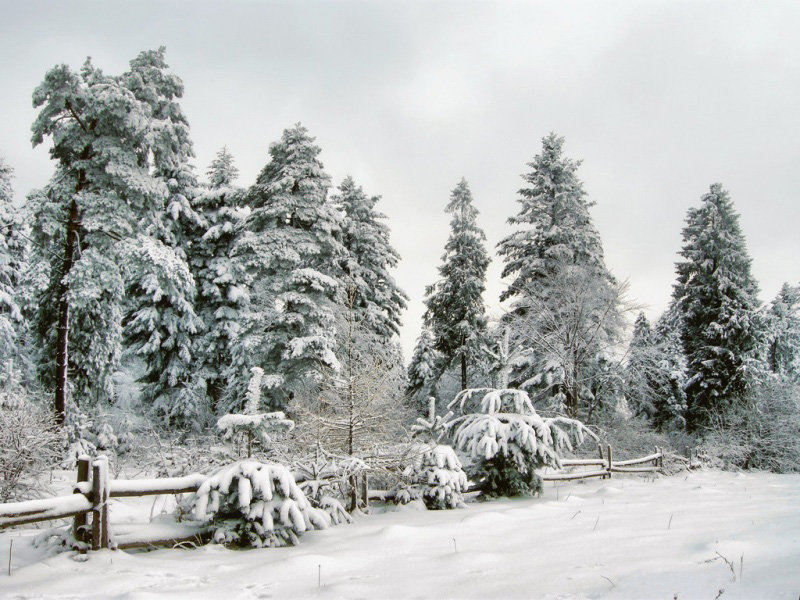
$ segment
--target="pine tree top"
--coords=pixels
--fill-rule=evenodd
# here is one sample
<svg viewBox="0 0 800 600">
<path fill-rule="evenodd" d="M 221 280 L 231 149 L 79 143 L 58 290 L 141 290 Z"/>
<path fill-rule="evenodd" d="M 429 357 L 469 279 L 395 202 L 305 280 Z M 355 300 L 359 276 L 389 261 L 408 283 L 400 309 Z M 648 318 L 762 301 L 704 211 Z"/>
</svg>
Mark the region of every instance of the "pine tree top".
<svg viewBox="0 0 800 600">
<path fill-rule="evenodd" d="M 604 263 L 602 244 L 588 210 L 594 204 L 586 198 L 586 193 L 576 173 L 581 161 L 571 159 L 563 155 L 564 138 L 552 133 L 542 139 L 542 149 L 528 165 L 533 170 L 522 176 L 530 186 L 519 190 L 520 213 L 508 219 L 508 224 L 521 227 L 498 244 L 498 252 L 506 261 L 501 276 L 513 278 L 511 284 L 501 295 L 501 301 L 513 296 L 524 294 L 528 287 L 546 278 L 561 265 L 570 264 L 585 266 L 610 279 Z"/>
<path fill-rule="evenodd" d="M 217 153 L 215 157 L 210 164 L 207 171 L 208 184 L 211 189 L 218 189 L 232 186 L 233 182 L 237 179 L 239 172 L 234 163 L 234 159 L 231 153 L 228 151 L 227 146 L 223 146 Z"/>
</svg>

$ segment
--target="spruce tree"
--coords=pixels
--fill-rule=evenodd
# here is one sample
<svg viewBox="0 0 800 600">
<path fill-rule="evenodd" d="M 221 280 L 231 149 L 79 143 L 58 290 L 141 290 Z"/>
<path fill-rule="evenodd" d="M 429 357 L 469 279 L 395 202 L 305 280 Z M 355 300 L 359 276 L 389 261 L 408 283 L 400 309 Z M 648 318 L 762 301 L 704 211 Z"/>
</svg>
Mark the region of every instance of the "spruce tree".
<svg viewBox="0 0 800 600">
<path fill-rule="evenodd" d="M 407 370 L 408 385 L 406 391 L 408 396 L 413 400 L 414 406 L 418 408 L 420 413 L 424 413 L 428 406 L 428 396 L 433 393 L 436 382 L 442 371 L 442 358 L 435 348 L 432 336 L 428 328 L 423 326 L 422 332 L 416 342 L 411 361 Z"/>
<path fill-rule="evenodd" d="M 340 263 L 347 253 L 337 238 L 340 234 L 340 216 L 327 197 L 330 179 L 318 157 L 320 150 L 304 126 L 298 124 L 283 132 L 280 140 L 269 147 L 270 160 L 246 194 L 245 202 L 251 209 L 236 249 L 253 282 L 248 331 L 240 340 L 236 367 L 241 377 L 254 365 L 264 369 L 265 399 L 273 410 L 280 410 L 303 387 L 318 382 L 326 369 L 339 370 L 340 364 L 335 354 L 335 333 L 336 301 L 340 286 Z M 234 410 L 242 398 L 228 401 L 228 410 Z"/>
<path fill-rule="evenodd" d="M 641 416 L 649 420 L 654 416 L 655 408 L 654 387 L 653 383 L 655 372 L 657 367 L 652 328 L 643 312 L 637 316 L 628 350 L 628 359 L 625 371 L 626 387 L 626 396 L 629 408 L 634 415 Z"/>
<path fill-rule="evenodd" d="M 486 271 L 490 261 L 485 246 L 485 234 L 477 225 L 478 212 L 473 205 L 472 195 L 466 180 L 462 179 L 452 192 L 446 211 L 452 215 L 450 226 L 451 230 L 442 259 L 443 263 L 439 268 L 440 280 L 426 289 L 426 303 L 425 323 L 430 328 L 435 348 L 447 365 L 455 363 L 460 365 L 461 389 L 468 388 L 468 365 L 474 366 L 479 359 L 486 339 L 487 322 L 482 294 L 485 288 Z"/>
<path fill-rule="evenodd" d="M 768 308 L 766 317 L 768 329 L 767 336 L 766 360 L 770 372 L 778 376 L 797 381 L 800 376 L 800 288 L 784 283 L 779 292 Z"/>
<path fill-rule="evenodd" d="M 672 297 L 682 322 L 681 337 L 687 361 L 687 427 L 691 430 L 701 427 L 708 422 L 710 412 L 724 408 L 742 396 L 760 366 L 757 359 L 759 336 L 757 284 L 751 273 L 751 262 L 739 224 L 739 218 L 727 193 L 720 184 L 713 184 L 698 208 L 689 208 L 683 233 L 682 261 L 676 264 L 677 278 Z"/>
<path fill-rule="evenodd" d="M 590 203 L 576 173 L 580 162 L 563 156 L 563 138 L 551 133 L 542 140 L 542 150 L 529 165 L 533 170 L 523 177 L 530 186 L 519 191 L 520 212 L 508 221 L 518 229 L 498 243 L 498 252 L 506 260 L 502 275 L 510 281 L 500 300 L 513 300 L 503 322 L 510 327 L 511 352 L 518 356 L 509 383 L 536 392 L 557 410 L 565 410 L 574 417 L 582 405 L 589 413 L 614 403 L 617 386 L 612 382 L 619 377 L 611 357 L 623 330 L 624 287 L 616 282 L 605 267 L 601 241 L 589 214 Z"/>
<path fill-rule="evenodd" d="M 1 387 L 6 390 L 19 379 L 18 372 L 21 366 L 18 359 L 23 341 L 26 323 L 19 302 L 19 288 L 25 268 L 25 256 L 27 245 L 24 236 L 24 225 L 20 217 L 20 211 L 13 206 L 13 191 L 11 185 L 12 170 L 0 155 L 0 377 Z"/>
<path fill-rule="evenodd" d="M 208 187 L 192 199 L 192 207 L 200 215 L 205 226 L 192 243 L 190 255 L 190 267 L 197 285 L 195 310 L 203 325 L 203 333 L 197 338 L 195 370 L 200 371 L 205 382 L 212 412 L 217 412 L 227 373 L 232 362 L 233 346 L 241 331 L 241 323 L 249 298 L 248 283 L 241 263 L 231 254 L 247 211 L 237 205 L 242 191 L 232 185 L 238 174 L 231 154 L 224 147 L 217 154 L 207 170 Z"/>
<path fill-rule="evenodd" d="M 164 246 L 152 245 L 132 249 L 131 256 L 135 261 L 145 260 L 132 266 L 133 277 L 128 277 L 129 307 L 125 332 L 130 350 L 145 361 L 142 397 L 156 413 L 184 426 L 200 427 L 209 416 L 202 369 L 195 362 L 197 334 L 203 330 L 203 323 L 194 313 L 195 287 L 188 263 L 194 241 L 204 233 L 205 223 L 193 207 L 192 200 L 199 192 L 199 185 L 189 161 L 194 155 L 188 122 L 178 102 L 184 91 L 179 78 L 167 71 L 164 48 L 143 52 L 132 61 L 130 71 L 121 76 L 136 98 L 153 102 L 152 118 L 161 125 L 157 133 L 168 146 L 155 148 L 153 175 L 165 185 L 167 191 L 161 216 L 147 233 Z"/>
<path fill-rule="evenodd" d="M 604 278 L 609 278 L 605 265 L 601 240 L 592 222 L 589 210 L 593 204 L 586 197 L 582 182 L 578 179 L 577 170 L 581 163 L 563 156 L 564 138 L 552 133 L 542 139 L 542 151 L 528 165 L 532 170 L 523 177 L 530 186 L 519 190 L 520 213 L 508 219 L 508 223 L 518 229 L 498 243 L 498 252 L 506 261 L 501 276 L 511 280 L 507 288 L 501 295 L 501 300 L 528 296 L 541 281 L 549 278 L 565 264 L 582 265 Z"/>
<path fill-rule="evenodd" d="M 385 223 L 386 216 L 375 209 L 379 196 L 367 196 L 351 177 L 347 177 L 339 187 L 339 194 L 333 197 L 334 204 L 343 214 L 341 238 L 347 253 L 343 266 L 345 287 L 354 287 L 353 309 L 356 313 L 355 318 L 362 328 L 372 332 L 386 341 L 399 334 L 400 314 L 406 307 L 408 297 L 396 284 L 389 270 L 396 267 L 400 258 L 396 250 L 391 246 L 388 227 Z"/>
</svg>

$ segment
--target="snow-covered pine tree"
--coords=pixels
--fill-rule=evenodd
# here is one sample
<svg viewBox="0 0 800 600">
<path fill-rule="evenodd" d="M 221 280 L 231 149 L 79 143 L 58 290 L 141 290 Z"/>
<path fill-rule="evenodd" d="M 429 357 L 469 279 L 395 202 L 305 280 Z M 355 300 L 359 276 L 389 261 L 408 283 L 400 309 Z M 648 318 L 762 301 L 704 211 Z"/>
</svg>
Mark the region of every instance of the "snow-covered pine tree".
<svg viewBox="0 0 800 600">
<path fill-rule="evenodd" d="M 192 376 L 192 340 L 203 325 L 194 312 L 192 301 L 195 291 L 194 282 L 186 262 L 171 248 L 158 240 L 142 235 L 132 240 L 126 254 L 128 274 L 132 283 L 128 289 L 140 300 L 137 309 L 129 314 L 125 323 L 125 335 L 129 343 L 128 351 L 145 359 L 147 367 L 142 377 L 142 398 L 155 414 L 164 418 L 168 424 L 199 428 L 207 421 L 209 414 L 203 382 Z"/>
<path fill-rule="evenodd" d="M 235 463 L 222 469 L 210 477 L 200 486 L 193 501 L 193 515 L 199 520 L 210 523 L 214 529 L 213 539 L 217 544 L 265 547 L 296 545 L 299 541 L 298 536 L 307 530 L 324 529 L 330 525 L 329 517 L 324 511 L 311 506 L 302 490 L 298 487 L 291 472 L 285 466 L 278 464 L 266 464 L 248 460 Z"/>
<path fill-rule="evenodd" d="M 428 419 L 418 418 L 416 424 L 412 426 L 412 435 L 419 440 L 410 448 L 410 461 L 403 473 L 409 485 L 398 490 L 396 498 L 401 502 L 420 497 L 429 509 L 447 509 L 464 507 L 463 494 L 467 488 L 467 478 L 461 463 L 452 447 L 440 442 L 447 432 L 449 421 L 454 413 L 450 412 L 443 416 L 436 415 L 436 399 L 430 397 Z"/>
<path fill-rule="evenodd" d="M 21 348 L 23 344 L 26 325 L 18 298 L 18 291 L 25 267 L 26 250 L 27 246 L 24 234 L 24 225 L 20 217 L 20 212 L 13 204 L 13 190 L 11 185 L 12 169 L 0 155 L 0 389 L 7 390 L 20 379 L 18 371 L 21 367 L 19 359 Z"/>
<path fill-rule="evenodd" d="M 246 195 L 244 201 L 251 209 L 236 250 L 254 283 L 251 289 L 251 311 L 246 334 L 241 336 L 239 344 L 247 350 L 234 352 L 240 361 L 252 360 L 253 364 L 234 364 L 240 375 L 252 366 L 261 366 L 265 372 L 266 397 L 272 409 L 281 409 L 304 386 L 315 385 L 327 369 L 337 371 L 341 365 L 335 354 L 335 335 L 336 301 L 340 285 L 340 265 L 347 252 L 339 241 L 341 216 L 327 199 L 330 179 L 318 157 L 320 150 L 304 126 L 298 124 L 283 132 L 280 140 L 270 146 L 270 160 Z M 237 402 L 235 398 L 227 403 L 232 409 Z"/>
<path fill-rule="evenodd" d="M 485 288 L 486 271 L 490 261 L 485 245 L 485 234 L 477 224 L 478 211 L 473 205 L 472 195 L 466 180 L 462 178 L 452 192 L 446 211 L 452 215 L 450 226 L 451 230 L 442 259 L 443 263 L 439 268 L 440 280 L 426 288 L 426 303 L 425 324 L 430 328 L 434 346 L 446 364 L 457 363 L 460 367 L 461 390 L 468 388 L 468 366 L 474 367 L 482 356 L 482 349 L 486 342 L 487 319 L 482 295 Z"/>
<path fill-rule="evenodd" d="M 536 412 L 527 393 L 520 389 L 465 389 L 448 405 L 463 414 L 452 422 L 456 448 L 468 454 L 473 460 L 470 475 L 484 494 L 490 496 L 504 496 L 535 493 L 540 490 L 542 481 L 536 470 L 545 467 L 561 468 L 559 452 L 581 443 L 586 435 L 597 437 L 580 422 L 563 417 L 543 418 Z"/>
<path fill-rule="evenodd" d="M 610 352 L 621 341 L 622 325 L 621 313 L 625 310 L 624 287 L 616 282 L 605 267 L 601 241 L 589 213 L 590 203 L 576 173 L 580 162 L 563 156 L 563 138 L 552 133 L 543 139 L 542 151 L 529 165 L 533 170 L 523 177 L 530 186 L 519 191 L 520 212 L 508 221 L 519 229 L 498 243 L 498 251 L 505 261 L 502 276 L 510 279 L 509 287 L 501 294 L 501 300 L 514 300 L 503 322 L 511 327 L 511 345 L 516 356 L 510 384 L 538 391 L 552 399 L 547 403 L 566 409 L 573 417 L 584 404 L 588 413 L 603 405 L 612 405 L 615 398 L 598 397 L 598 391 L 615 389 L 604 380 L 615 376 L 615 369 L 608 369 Z"/>
<path fill-rule="evenodd" d="M 126 76 L 107 76 L 87 60 L 78 74 L 63 65 L 52 68 L 34 92 L 32 101 L 39 112 L 32 126 L 34 146 L 43 143 L 46 136 L 52 139 L 51 157 L 58 163 L 57 172 L 44 193 L 38 196 L 43 205 L 38 211 L 42 228 L 48 263 L 48 289 L 42 292 L 37 330 L 44 363 L 54 363 L 54 409 L 60 423 L 65 417 L 69 374 L 83 369 L 84 357 L 68 348 L 82 348 L 97 372 L 91 375 L 94 388 L 108 394 L 110 377 L 117 367 L 121 344 L 120 310 L 123 275 L 119 268 L 121 244 L 136 232 L 149 231 L 160 219 L 168 192 L 166 184 L 153 173 L 171 160 L 174 152 L 170 120 L 156 118 L 165 99 L 158 86 L 139 78 L 135 64 Z M 74 399 L 83 401 L 81 389 L 77 386 Z M 48 345 L 50 332 L 55 331 L 55 344 Z M 52 254 L 61 258 L 51 261 Z"/>
<path fill-rule="evenodd" d="M 682 323 L 681 337 L 687 360 L 687 427 L 692 431 L 707 423 L 711 411 L 723 409 L 743 394 L 762 366 L 758 358 L 759 343 L 758 286 L 751 273 L 751 262 L 739 224 L 739 218 L 727 193 L 720 184 L 713 184 L 698 208 L 689 209 L 683 231 L 682 260 L 676 264 L 677 280 L 673 290 L 673 299 Z"/>
<path fill-rule="evenodd" d="M 775 375 L 797 381 L 800 377 L 800 288 L 784 283 L 780 290 L 769 306 L 766 317 L 767 325 L 767 337 L 766 360 L 770 371 Z"/>
<path fill-rule="evenodd" d="M 672 304 L 653 325 L 653 338 L 655 342 L 656 374 L 654 396 L 655 403 L 654 408 L 653 425 L 660 430 L 669 427 L 681 429 L 685 428 L 686 404 L 686 360 L 681 339 L 681 318 Z"/>
<path fill-rule="evenodd" d="M 368 196 L 361 187 L 356 185 L 352 177 L 347 177 L 338 188 L 339 193 L 332 198 L 334 204 L 342 213 L 341 238 L 347 254 L 342 268 L 347 285 L 355 287 L 354 309 L 358 314 L 354 316 L 361 326 L 387 341 L 399 334 L 401 312 L 405 309 L 408 297 L 397 285 L 390 272 L 398 264 L 400 256 L 390 243 L 388 227 L 384 221 L 387 217 L 375 209 L 379 196 Z"/>
<path fill-rule="evenodd" d="M 414 406 L 419 408 L 418 412 L 423 414 L 426 407 L 425 401 L 435 388 L 436 382 L 442 371 L 442 365 L 443 361 L 440 355 L 434 347 L 433 339 L 428 328 L 423 326 L 422 331 L 416 343 L 410 364 L 407 370 L 408 385 L 406 391 Z"/>
<path fill-rule="evenodd" d="M 241 322 L 249 300 L 248 284 L 242 263 L 233 256 L 233 249 L 247 210 L 237 205 L 242 191 L 232 185 L 238 173 L 231 155 L 226 148 L 221 148 L 207 170 L 208 187 L 192 199 L 193 208 L 202 218 L 206 228 L 191 242 L 190 265 L 197 287 L 195 311 L 204 324 L 204 329 L 196 343 L 196 359 L 194 365 L 205 381 L 211 410 L 217 412 L 227 373 L 233 361 L 232 354 L 234 343 L 241 331 Z"/>
<path fill-rule="evenodd" d="M 628 407 L 634 415 L 652 420 L 655 412 L 655 405 L 657 401 L 654 395 L 654 383 L 657 367 L 657 360 L 655 348 L 655 342 L 650 324 L 644 313 L 640 312 L 635 322 L 630 343 L 628 347 L 627 362 L 625 369 L 625 388 Z"/>
<path fill-rule="evenodd" d="M 519 228 L 498 243 L 498 252 L 505 260 L 502 277 L 511 279 L 507 288 L 501 295 L 501 301 L 511 298 L 524 298 L 544 280 L 548 279 L 566 263 L 585 266 L 600 276 L 610 279 L 604 262 L 602 244 L 588 211 L 595 203 L 588 201 L 582 182 L 578 179 L 577 170 L 581 162 L 563 156 L 564 138 L 552 133 L 542 139 L 542 150 L 528 165 L 532 170 L 523 177 L 530 186 L 519 190 L 520 213 L 508 219 L 508 223 Z"/>
<path fill-rule="evenodd" d="M 136 249 L 132 254 L 134 258 L 146 257 L 157 262 L 139 264 L 130 270 L 137 276 L 129 278 L 129 303 L 126 331 L 128 345 L 145 363 L 143 398 L 159 414 L 184 426 L 202 426 L 208 418 L 209 409 L 202 369 L 196 368 L 194 357 L 197 337 L 204 325 L 194 312 L 195 286 L 188 263 L 194 240 L 205 232 L 205 223 L 192 206 L 192 200 L 199 192 L 199 186 L 189 161 L 194 155 L 189 133 L 189 124 L 178 103 L 183 94 L 183 84 L 177 76 L 168 72 L 163 49 L 143 52 L 131 62 L 131 70 L 121 76 L 127 87 L 139 100 L 152 102 L 152 119 L 159 124 L 153 155 L 153 175 L 165 184 L 167 191 L 161 215 L 146 232 L 156 240 L 163 242 L 163 248 L 151 248 L 144 254 Z"/>
</svg>

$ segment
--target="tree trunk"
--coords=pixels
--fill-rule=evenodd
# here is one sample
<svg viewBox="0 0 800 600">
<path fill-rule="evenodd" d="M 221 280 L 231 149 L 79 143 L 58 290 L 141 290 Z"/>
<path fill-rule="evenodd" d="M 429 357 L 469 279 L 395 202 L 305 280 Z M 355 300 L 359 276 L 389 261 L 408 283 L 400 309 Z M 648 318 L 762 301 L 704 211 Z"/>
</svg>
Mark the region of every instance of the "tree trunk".
<svg viewBox="0 0 800 600">
<path fill-rule="evenodd" d="M 467 364 L 466 357 L 463 353 L 461 356 L 461 389 L 463 390 L 467 389 Z"/>
<path fill-rule="evenodd" d="M 68 367 L 69 307 L 68 297 L 69 287 L 67 279 L 74 262 L 74 255 L 79 223 L 79 215 L 77 203 L 74 196 L 71 201 L 67 219 L 64 251 L 58 288 L 58 311 L 55 388 L 54 406 L 56 423 L 60 425 L 64 423 L 66 415 L 66 402 Z M 76 195 L 83 188 L 85 179 L 83 172 L 80 172 L 76 186 Z"/>
</svg>

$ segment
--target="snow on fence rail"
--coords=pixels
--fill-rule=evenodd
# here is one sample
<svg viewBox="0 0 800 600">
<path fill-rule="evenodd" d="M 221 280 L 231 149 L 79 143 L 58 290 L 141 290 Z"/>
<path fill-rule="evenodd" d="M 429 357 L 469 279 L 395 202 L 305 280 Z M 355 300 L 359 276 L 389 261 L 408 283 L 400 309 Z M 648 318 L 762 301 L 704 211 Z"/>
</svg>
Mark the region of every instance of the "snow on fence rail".
<svg viewBox="0 0 800 600">
<path fill-rule="evenodd" d="M 13 503 L 0 504 L 0 529 L 24 524 L 73 517 L 73 535 L 76 540 L 87 544 L 94 550 L 111 547 L 108 501 L 110 497 L 125 497 L 196 492 L 207 477 L 197 473 L 182 477 L 144 480 L 109 480 L 107 457 L 101 456 L 92 461 L 83 455 L 77 462 L 77 481 L 72 495 Z M 174 528 L 167 533 L 162 529 L 149 534 L 141 532 L 131 536 L 121 536 L 113 546 L 121 549 L 142 546 L 177 544 L 196 541 L 207 538 L 209 529 L 187 526 Z M 91 528 L 87 519 L 91 513 Z"/>
<path fill-rule="evenodd" d="M 542 475 L 543 481 L 559 481 L 581 479 L 596 477 L 609 478 L 615 473 L 646 473 L 660 471 L 663 466 L 663 449 L 656 447 L 654 453 L 640 458 L 629 459 L 621 461 L 614 461 L 611 445 L 607 445 L 605 456 L 602 447 L 598 445 L 599 458 L 595 459 L 561 459 L 562 468 L 585 466 L 596 466 L 601 468 L 596 470 L 558 473 L 547 473 Z M 648 463 L 654 463 L 649 466 L 633 466 L 636 465 L 644 465 Z"/>
</svg>

